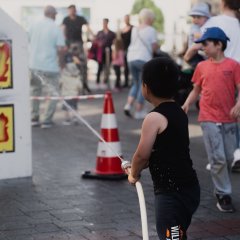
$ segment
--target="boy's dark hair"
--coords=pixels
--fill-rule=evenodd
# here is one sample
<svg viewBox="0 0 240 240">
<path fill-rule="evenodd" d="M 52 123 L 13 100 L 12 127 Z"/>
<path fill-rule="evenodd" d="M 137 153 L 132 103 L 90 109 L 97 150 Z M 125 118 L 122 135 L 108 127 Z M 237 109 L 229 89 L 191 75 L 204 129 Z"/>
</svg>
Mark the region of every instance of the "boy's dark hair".
<svg viewBox="0 0 240 240">
<path fill-rule="evenodd" d="M 75 10 L 76 8 L 77 7 L 73 4 L 72 4 L 68 6 L 68 9 L 74 8 Z"/>
<path fill-rule="evenodd" d="M 179 77 L 179 69 L 177 65 L 171 58 L 167 57 L 157 57 L 159 58 L 155 58 L 144 64 L 142 74 L 142 80 L 144 84 L 146 84 L 154 96 L 162 98 L 171 98 L 175 96 L 177 89 L 177 84 Z"/>
<path fill-rule="evenodd" d="M 213 39 L 207 39 L 207 41 L 209 41 L 213 42 L 215 46 L 220 42 L 222 43 L 222 48 L 220 49 L 224 52 L 227 47 L 227 43 L 228 42 L 219 40 Z"/>
<path fill-rule="evenodd" d="M 240 1 L 238 0 L 223 0 L 224 4 L 230 9 L 234 11 L 235 11 L 236 16 L 240 22 Z"/>
<path fill-rule="evenodd" d="M 239 0 L 223 0 L 224 4 L 232 10 L 237 10 L 238 12 L 240 8 L 240 4 Z"/>
<path fill-rule="evenodd" d="M 107 22 L 108 23 L 109 23 L 109 19 L 107 18 L 103 18 L 103 21 Z"/>
</svg>

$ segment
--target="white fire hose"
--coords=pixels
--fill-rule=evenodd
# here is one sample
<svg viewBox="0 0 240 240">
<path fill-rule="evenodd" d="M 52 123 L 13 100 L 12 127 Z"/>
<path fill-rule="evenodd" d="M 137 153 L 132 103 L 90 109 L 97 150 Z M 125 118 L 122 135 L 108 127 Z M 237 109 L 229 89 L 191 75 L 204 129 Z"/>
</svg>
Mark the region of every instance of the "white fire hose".
<svg viewBox="0 0 240 240">
<path fill-rule="evenodd" d="M 125 169 L 131 166 L 130 162 L 125 160 L 117 153 L 115 151 L 111 146 L 107 144 L 107 143 L 102 137 L 86 120 L 74 109 L 67 103 L 65 99 L 62 99 L 63 103 L 66 107 L 68 109 L 77 117 L 77 119 L 81 121 L 94 135 L 106 145 L 106 147 L 110 149 L 121 161 L 121 165 L 123 169 Z M 147 215 L 146 208 L 145 199 L 143 190 L 142 185 L 138 180 L 135 185 L 136 187 L 138 197 L 139 201 L 141 220 L 142 230 L 142 234 L 143 240 L 149 240 L 148 229 Z M 46 83 L 41 75 L 35 73 L 35 74 L 39 79 L 43 85 L 46 85 Z M 58 92 L 56 90 L 55 93 L 59 96 Z M 50 87 L 52 87 L 51 84 Z"/>
<path fill-rule="evenodd" d="M 146 208 L 145 199 L 143 190 L 142 185 L 140 182 L 141 181 L 137 181 L 135 185 L 136 186 L 139 202 L 140 210 L 141 220 L 142 228 L 142 232 L 143 240 L 149 240 L 148 229 L 147 215 Z M 130 162 L 126 161 L 122 161 L 122 159 L 121 158 L 122 164 L 122 168 L 125 169 L 132 166 L 131 165 Z"/>
</svg>

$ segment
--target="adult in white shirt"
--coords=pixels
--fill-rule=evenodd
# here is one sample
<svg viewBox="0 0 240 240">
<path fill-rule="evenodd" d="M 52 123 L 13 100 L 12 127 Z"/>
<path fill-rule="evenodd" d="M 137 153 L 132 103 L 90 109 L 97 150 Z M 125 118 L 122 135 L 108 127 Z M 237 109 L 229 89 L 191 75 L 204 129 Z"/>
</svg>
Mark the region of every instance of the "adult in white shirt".
<svg viewBox="0 0 240 240">
<path fill-rule="evenodd" d="M 149 9 L 144 9 L 140 10 L 139 17 L 139 26 L 133 27 L 131 35 L 131 41 L 128 50 L 127 58 L 131 75 L 132 75 L 133 83 L 128 95 L 127 102 L 124 108 L 124 111 L 126 115 L 131 117 L 131 109 L 136 99 L 136 106 L 134 118 L 138 119 L 142 119 L 145 117 L 146 113 L 143 108 L 144 106 L 144 98 L 141 91 L 141 74 L 143 65 L 152 58 L 153 52 L 157 50 L 159 47 L 157 43 L 157 32 L 152 26 L 154 19 L 154 13 Z"/>
<path fill-rule="evenodd" d="M 44 10 L 44 19 L 32 26 L 29 32 L 29 63 L 32 92 L 32 96 L 42 96 L 43 88 L 46 87 L 47 93 L 51 96 L 58 95 L 59 83 L 59 76 L 60 70 L 63 66 L 63 57 L 65 42 L 63 33 L 60 27 L 55 24 L 56 9 L 52 6 L 46 6 Z M 57 100 L 50 100 L 47 108 L 44 115 L 43 121 L 41 125 L 42 128 L 48 128 L 52 126 L 52 118 L 56 110 Z M 40 126 L 40 112 L 39 114 L 40 102 L 37 100 L 32 100 L 32 126 Z"/>
</svg>

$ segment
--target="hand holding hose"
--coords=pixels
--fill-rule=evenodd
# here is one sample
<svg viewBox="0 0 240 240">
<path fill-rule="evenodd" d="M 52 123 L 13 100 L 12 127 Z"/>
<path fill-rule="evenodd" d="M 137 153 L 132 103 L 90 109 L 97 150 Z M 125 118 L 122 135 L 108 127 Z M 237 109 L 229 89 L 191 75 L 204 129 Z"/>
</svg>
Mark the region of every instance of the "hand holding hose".
<svg viewBox="0 0 240 240">
<path fill-rule="evenodd" d="M 128 180 L 130 184 L 135 185 L 136 183 L 140 178 L 140 176 L 136 178 L 137 177 L 134 177 L 131 173 L 131 163 L 127 161 L 123 161 L 121 167 L 122 165 L 122 168 L 128 176 Z"/>
</svg>

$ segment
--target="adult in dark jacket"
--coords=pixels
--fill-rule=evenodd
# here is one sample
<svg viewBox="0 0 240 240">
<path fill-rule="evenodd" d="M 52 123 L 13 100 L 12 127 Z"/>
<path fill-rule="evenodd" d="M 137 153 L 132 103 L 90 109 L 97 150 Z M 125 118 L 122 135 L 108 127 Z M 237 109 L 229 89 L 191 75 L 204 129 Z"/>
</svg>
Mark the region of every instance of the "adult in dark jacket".
<svg viewBox="0 0 240 240">
<path fill-rule="evenodd" d="M 96 42 L 98 43 L 98 47 L 101 48 L 102 52 L 102 57 L 100 61 L 98 61 L 98 67 L 96 83 L 99 84 L 100 82 L 100 76 L 103 69 L 105 74 L 104 79 L 104 84 L 110 83 L 109 82 L 109 72 L 111 60 L 111 51 L 112 53 L 111 47 L 116 36 L 116 34 L 108 28 L 109 19 L 105 18 L 103 20 L 103 29 L 98 32 L 96 36 Z"/>
</svg>

